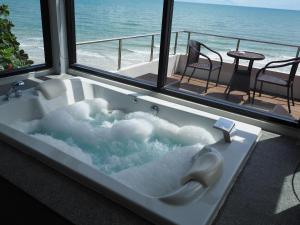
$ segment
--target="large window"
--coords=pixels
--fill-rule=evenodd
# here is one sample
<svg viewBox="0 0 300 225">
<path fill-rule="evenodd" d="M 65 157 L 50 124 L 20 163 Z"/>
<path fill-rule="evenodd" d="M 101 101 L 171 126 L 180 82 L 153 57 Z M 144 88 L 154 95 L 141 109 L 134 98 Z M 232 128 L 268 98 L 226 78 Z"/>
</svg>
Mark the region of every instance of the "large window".
<svg viewBox="0 0 300 225">
<path fill-rule="evenodd" d="M 169 70 L 175 71 L 167 76 L 169 80 L 178 80 L 167 87 L 171 94 L 189 97 L 189 99 L 198 99 L 199 102 L 221 108 L 231 109 L 235 112 L 278 119 L 293 122 L 300 120 L 300 92 L 296 89 L 300 84 L 300 68 L 293 77 L 292 64 L 281 67 L 273 67 L 271 66 L 288 64 L 289 62 L 274 63 L 258 76 L 266 82 L 256 79 L 257 72 L 268 63 L 274 61 L 291 59 L 300 56 L 300 31 L 294 28 L 300 27 L 300 17 L 299 11 L 251 7 L 244 7 L 232 5 L 223 5 L 203 4 L 198 1 L 191 2 L 175 1 L 172 28 L 172 41 L 170 45 L 170 52 L 177 54 L 177 64 L 169 63 Z M 234 51 L 239 54 L 238 58 L 232 56 L 229 51 Z M 193 54 L 197 55 L 200 51 L 199 59 L 193 60 Z M 253 101 L 254 89 L 256 92 Z M 190 49 L 188 44 L 193 45 Z M 270 3 L 271 6 L 277 3 Z M 252 53 L 257 53 L 254 57 Z M 238 63 L 239 67 L 235 67 Z"/>
<path fill-rule="evenodd" d="M 0 72 L 1 76 L 8 76 L 26 71 L 35 70 L 50 67 L 52 58 L 51 53 L 51 38 L 49 27 L 49 15 L 47 1 L 33 0 L 22 1 L 16 0 L 3 0 L 0 4 L 0 25 L 1 29 L 0 34 Z"/>
<path fill-rule="evenodd" d="M 147 88 L 152 87 L 156 91 L 214 107 L 260 119 L 274 121 L 292 125 L 299 124 L 300 112 L 300 93 L 298 87 L 300 83 L 300 70 L 296 71 L 288 61 L 288 65 L 261 70 L 261 76 L 268 72 L 266 83 L 256 79 L 258 71 L 271 61 L 285 60 L 300 57 L 300 32 L 294 27 L 300 27 L 299 11 L 280 9 L 203 4 L 197 1 L 149 0 L 67 0 L 68 34 L 70 66 L 81 71 L 90 72 L 96 75 Z M 189 57 L 194 58 L 191 49 L 197 48 L 199 53 L 195 62 L 188 61 Z M 272 85 L 273 80 L 278 85 Z M 197 44 L 191 47 L 191 43 Z"/>
<path fill-rule="evenodd" d="M 117 76 L 123 76 L 134 80 L 141 81 L 154 85 L 156 84 L 158 69 L 158 62 L 160 46 L 161 25 L 162 17 L 163 0 L 87 0 L 74 0 L 75 17 L 76 54 L 76 63 L 90 68 L 88 69 L 114 73 Z M 139 66 L 145 65 L 142 72 Z"/>
</svg>

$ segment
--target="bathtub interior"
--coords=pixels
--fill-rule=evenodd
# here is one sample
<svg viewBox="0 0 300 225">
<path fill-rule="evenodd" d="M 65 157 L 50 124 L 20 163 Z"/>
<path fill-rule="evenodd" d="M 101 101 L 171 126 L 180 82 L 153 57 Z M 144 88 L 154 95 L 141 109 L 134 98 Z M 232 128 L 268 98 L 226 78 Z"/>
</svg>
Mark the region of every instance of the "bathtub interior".
<svg viewBox="0 0 300 225">
<path fill-rule="evenodd" d="M 221 132 L 213 129 L 214 119 L 204 118 L 197 115 L 177 110 L 163 105 L 163 102 L 152 101 L 148 96 L 139 95 L 136 93 L 121 89 L 116 91 L 82 79 L 77 78 L 64 80 L 65 88 L 60 94 L 54 93 L 55 98 L 47 99 L 41 90 L 31 90 L 23 97 L 12 102 L 2 109 L 0 108 L 0 114 L 2 110 L 18 113 L 16 115 L 10 114 L 3 120 L 7 124 L 23 132 L 30 134 L 36 125 L 37 119 L 41 125 L 45 122 L 48 127 L 55 127 L 49 131 L 59 132 L 62 123 L 65 126 L 70 126 L 70 131 L 75 139 L 84 139 L 88 142 L 85 146 L 90 143 L 96 145 L 100 143 L 94 141 L 94 137 L 89 138 L 89 134 L 85 133 L 86 137 L 82 137 L 83 132 L 74 134 L 73 130 L 80 130 L 80 123 L 77 127 L 72 125 L 76 120 L 79 114 L 85 114 L 84 110 L 87 104 L 89 108 L 97 107 L 93 110 L 104 110 L 118 114 L 120 111 L 130 116 L 134 119 L 145 119 L 152 123 L 157 123 L 158 135 L 163 135 L 173 129 L 181 128 L 178 133 L 171 132 L 174 136 L 173 141 L 179 139 L 178 143 L 183 143 L 183 146 L 174 146 L 172 151 L 166 153 L 165 147 L 157 146 L 162 143 L 151 143 L 150 149 L 144 149 L 150 151 L 161 151 L 161 153 L 150 153 L 153 158 L 157 157 L 157 160 L 149 161 L 141 159 L 145 155 L 137 157 L 136 155 L 128 159 L 131 166 L 126 166 L 113 174 L 110 169 L 122 167 L 123 162 L 119 163 L 119 159 L 112 156 L 106 164 L 100 166 L 95 164 L 93 158 L 88 155 L 71 140 L 64 141 L 58 140 L 47 134 L 35 133 L 33 137 L 51 144 L 66 153 L 72 152 L 72 156 L 91 166 L 94 166 L 103 172 L 127 186 L 144 195 L 164 199 L 166 202 L 175 200 L 170 198 L 171 194 L 178 195 L 176 199 L 180 199 L 181 192 L 177 193 L 181 188 L 186 187 L 182 192 L 186 192 L 187 186 L 197 194 L 204 193 L 208 187 L 205 182 L 213 177 L 215 183 L 220 175 L 221 168 L 209 177 L 204 179 L 200 177 L 203 184 L 195 181 L 193 185 L 185 185 L 189 182 L 183 182 L 183 177 L 187 177 L 189 169 L 198 161 L 192 159 L 200 152 L 205 152 L 204 145 L 212 145 L 220 141 L 222 138 Z M 123 132 L 121 128 L 121 134 L 114 135 L 115 138 L 122 139 L 124 135 L 126 139 L 131 139 L 145 132 L 146 123 L 138 126 L 138 131 Z M 201 144 L 193 141 L 194 136 L 201 136 L 201 132 L 205 132 L 209 136 L 208 140 L 201 140 Z M 68 121 L 69 114 L 63 114 L 71 109 L 75 109 L 71 113 L 74 117 L 74 121 Z M 153 111 L 153 105 L 157 106 L 159 111 Z M 21 107 L 23 110 L 13 110 L 14 107 Z M 198 176 L 194 176 L 188 181 L 194 181 Z M 205 129 L 193 129 L 198 126 Z M 217 152 L 217 150 L 213 149 L 209 151 Z M 112 147 L 115 142 L 111 140 Z M 146 145 L 140 145 L 141 149 Z M 110 151 L 114 152 L 113 146 Z M 107 102 L 103 102 L 104 98 Z M 111 162 L 113 166 L 109 166 Z M 145 112 L 150 114 L 143 114 Z"/>
</svg>

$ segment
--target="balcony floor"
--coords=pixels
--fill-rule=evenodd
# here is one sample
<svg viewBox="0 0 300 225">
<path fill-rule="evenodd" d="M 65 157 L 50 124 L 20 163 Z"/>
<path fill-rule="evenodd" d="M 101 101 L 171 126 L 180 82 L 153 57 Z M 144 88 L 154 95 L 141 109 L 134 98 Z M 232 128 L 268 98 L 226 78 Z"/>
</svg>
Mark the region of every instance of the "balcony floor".
<svg viewBox="0 0 300 225">
<path fill-rule="evenodd" d="M 175 74 L 168 78 L 167 83 L 168 84 L 175 89 L 178 89 L 182 91 L 201 95 L 215 98 L 245 106 L 250 108 L 259 110 L 267 112 L 290 119 L 298 120 L 300 117 L 300 101 L 295 101 L 295 106 L 291 106 L 291 114 L 289 114 L 288 109 L 287 102 L 286 98 L 281 97 L 277 97 L 266 94 L 262 94 L 260 98 L 258 92 L 255 97 L 255 101 L 253 105 L 249 102 L 247 94 L 243 92 L 237 91 L 231 92 L 227 100 L 224 93 L 227 86 L 225 85 L 219 85 L 216 87 L 214 82 L 210 82 L 208 92 L 204 93 L 206 82 L 205 80 L 201 80 L 197 78 L 192 78 L 189 83 L 187 77 L 184 78 L 180 85 L 178 82 L 182 75 Z M 137 78 L 139 79 L 146 80 L 150 82 L 155 82 L 158 76 L 151 74 L 145 74 Z M 252 91 L 251 93 L 251 99 L 252 97 Z"/>
</svg>

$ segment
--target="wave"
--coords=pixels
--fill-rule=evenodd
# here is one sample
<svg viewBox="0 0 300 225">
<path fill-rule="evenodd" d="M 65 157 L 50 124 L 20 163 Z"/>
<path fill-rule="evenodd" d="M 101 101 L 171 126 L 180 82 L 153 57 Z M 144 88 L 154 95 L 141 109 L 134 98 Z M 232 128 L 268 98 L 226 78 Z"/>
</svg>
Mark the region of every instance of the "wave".
<svg viewBox="0 0 300 225">
<path fill-rule="evenodd" d="M 43 41 L 43 38 L 41 37 L 31 37 L 26 39 L 29 39 L 27 40 L 39 41 Z"/>
<path fill-rule="evenodd" d="M 77 52 L 78 56 L 80 57 L 84 56 L 82 57 L 89 57 L 102 58 L 106 58 L 106 56 L 102 55 L 99 53 L 89 51 L 85 50 L 82 50 L 78 49 Z"/>
<path fill-rule="evenodd" d="M 122 48 L 122 51 L 134 53 L 137 52 L 135 50 L 127 48 Z"/>
</svg>

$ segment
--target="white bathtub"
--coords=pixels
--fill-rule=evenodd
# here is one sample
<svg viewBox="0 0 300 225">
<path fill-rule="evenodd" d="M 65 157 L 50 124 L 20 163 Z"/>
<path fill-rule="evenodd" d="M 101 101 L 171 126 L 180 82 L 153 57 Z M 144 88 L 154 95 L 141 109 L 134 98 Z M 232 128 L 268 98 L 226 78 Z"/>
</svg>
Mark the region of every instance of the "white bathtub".
<svg viewBox="0 0 300 225">
<path fill-rule="evenodd" d="M 236 129 L 232 135 L 232 143 L 224 143 L 221 132 L 213 128 L 214 123 L 220 118 L 217 116 L 138 93 L 83 78 L 65 80 L 67 91 L 59 96 L 50 100 L 46 99 L 34 89 L 27 90 L 21 98 L 14 98 L 9 101 L 2 100 L 0 104 L 0 135 L 1 139 L 18 148 L 25 153 L 29 154 L 86 186 L 108 197 L 157 224 L 180 224 L 184 225 L 197 224 L 202 225 L 211 223 L 219 210 L 258 139 L 261 132 L 260 128 L 235 121 Z M 151 196 L 132 189 L 109 176 L 105 175 L 93 167 L 75 158 L 48 144 L 34 138 L 11 127 L 16 120 L 29 121 L 41 118 L 50 112 L 86 99 L 93 99 L 96 98 L 105 98 L 113 108 L 123 109 L 128 112 L 140 111 L 151 112 L 151 106 L 156 105 L 159 109 L 158 116 L 180 126 L 187 125 L 203 126 L 216 138 L 217 142 L 211 146 L 221 154 L 223 161 L 222 174 L 214 184 L 201 191 L 194 184 L 183 190 L 162 196 Z M 171 200 L 178 193 L 182 196 L 176 201 Z"/>
</svg>

